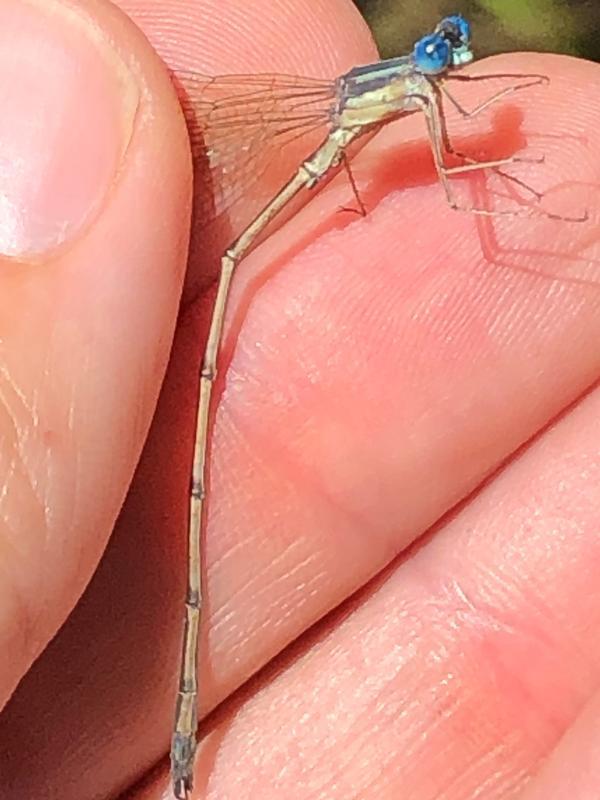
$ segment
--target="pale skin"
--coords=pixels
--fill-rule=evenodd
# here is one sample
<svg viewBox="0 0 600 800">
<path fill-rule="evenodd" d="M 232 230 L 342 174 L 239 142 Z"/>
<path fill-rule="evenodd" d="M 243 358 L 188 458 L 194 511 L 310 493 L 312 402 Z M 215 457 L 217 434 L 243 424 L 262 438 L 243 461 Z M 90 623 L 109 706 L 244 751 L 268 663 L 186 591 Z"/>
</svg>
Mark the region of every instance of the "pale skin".
<svg viewBox="0 0 600 800">
<path fill-rule="evenodd" d="M 226 390 L 220 400 L 213 448 L 208 543 L 208 605 L 204 627 L 202 714 L 229 698 L 251 673 L 278 659 L 250 689 L 223 705 L 199 751 L 195 782 L 199 798 L 470 798 L 593 798 L 599 779 L 600 589 L 599 506 L 600 401 L 596 391 L 575 404 L 600 376 L 600 264 L 594 191 L 567 197 L 589 209 L 591 222 L 581 226 L 518 219 L 503 223 L 498 244 L 469 217 L 449 211 L 424 146 L 398 143 L 425 135 L 419 120 L 388 130 L 356 160 L 357 179 L 369 185 L 366 220 L 338 213 L 353 198 L 343 178 L 328 188 L 246 260 L 236 280 L 226 332 Z M 101 557 L 152 418 L 182 287 L 190 175 L 183 127 L 167 81 L 146 41 L 100 3 L 87 3 L 89 11 L 135 65 L 151 106 L 134 143 L 139 169 L 115 187 L 100 217 L 71 250 L 39 270 L 39 328 L 7 354 L 8 365 L 47 362 L 51 313 L 87 318 L 96 306 L 103 337 L 82 340 L 75 324 L 62 361 L 51 358 L 55 384 L 18 375 L 44 412 L 43 435 L 55 434 L 60 478 L 46 491 L 51 508 L 76 501 L 87 511 L 61 526 L 31 524 L 18 491 L 3 515 L 0 639 L 0 686 L 5 700 L 72 609 Z M 149 772 L 130 798 L 163 797 L 181 630 L 187 474 L 197 367 L 208 310 L 206 253 L 193 252 L 170 368 L 133 487 L 96 577 L 74 615 L 26 678 L 0 717 L 3 788 L 15 797 L 110 798 Z M 154 0 L 122 2 L 167 63 L 224 73 L 229 64 L 211 25 L 228 30 L 227 43 L 250 68 L 329 75 L 374 58 L 373 43 L 349 3 L 323 1 L 302 14 L 283 2 L 253 29 L 235 24 L 247 2 L 227 2 L 190 25 L 189 3 L 164 3 L 170 35 Z M 545 153 L 553 181 L 599 182 L 598 108 L 573 108 L 566 86 L 583 88 L 598 80 L 598 66 L 570 60 L 514 55 L 484 64 L 489 71 L 544 72 L 552 81 L 532 96 L 511 98 L 506 114 L 469 121 L 458 144 L 494 143 L 495 130 Z M 0 296 L 4 321 L 23 299 L 19 274 L 11 268 Z M 102 390 L 90 396 L 73 371 L 90 357 Z M 68 396 L 82 425 L 65 431 L 60 406 L 47 399 Z M 113 296 L 130 298 L 125 322 L 109 324 Z M 342 612 L 318 621 L 381 572 Z M 31 459 L 34 481 L 44 487 L 48 465 Z M 289 644 L 309 628 L 312 632 L 290 651 Z M 417 549 L 403 557 L 408 547 L 428 531 Z M 479 486 L 504 461 L 504 471 Z M 12 429 L 2 416 L 4 442 Z M 517 458 L 517 447 L 538 436 Z"/>
</svg>

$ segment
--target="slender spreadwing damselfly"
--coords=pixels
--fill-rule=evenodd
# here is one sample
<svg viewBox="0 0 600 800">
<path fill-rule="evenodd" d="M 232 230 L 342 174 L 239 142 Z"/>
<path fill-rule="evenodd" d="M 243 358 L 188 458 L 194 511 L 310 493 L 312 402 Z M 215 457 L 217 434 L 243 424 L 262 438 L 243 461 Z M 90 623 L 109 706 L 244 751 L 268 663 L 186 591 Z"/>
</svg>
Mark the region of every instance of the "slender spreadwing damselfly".
<svg viewBox="0 0 600 800">
<path fill-rule="evenodd" d="M 442 19 L 433 32 L 417 41 L 410 55 L 355 68 L 335 81 L 272 75 L 209 77 L 179 71 L 173 76 L 182 93 L 182 104 L 188 120 L 193 154 L 207 164 L 215 176 L 215 213 L 225 210 L 227 198 L 220 197 L 220 180 L 230 168 L 251 170 L 256 165 L 255 154 L 266 148 L 269 137 L 282 145 L 324 131 L 320 145 L 308 156 L 225 251 L 200 374 L 200 389 L 192 468 L 188 538 L 188 575 L 184 638 L 171 753 L 173 791 L 177 800 L 188 800 L 192 788 L 194 759 L 197 745 L 198 643 L 202 602 L 202 574 L 201 547 L 207 480 L 207 454 L 212 393 L 228 295 L 235 268 L 268 226 L 303 189 L 313 189 L 337 167 L 346 168 L 359 212 L 366 213 L 350 171 L 348 146 L 390 121 L 422 111 L 424 116 L 436 171 L 449 205 L 456 209 L 486 216 L 536 214 L 574 222 L 587 218 L 559 216 L 540 209 L 541 194 L 501 168 L 525 160 L 514 156 L 492 161 L 478 161 L 454 150 L 449 139 L 443 107 L 447 100 L 462 117 L 472 117 L 513 92 L 546 82 L 545 76 L 503 74 L 476 76 L 461 74 L 461 68 L 472 60 L 470 24 L 459 14 Z M 451 180 L 456 174 L 491 168 L 529 193 L 531 203 L 511 210 L 496 210 L 480 207 L 463 207 L 456 201 Z M 467 111 L 447 89 L 451 81 L 484 81 L 490 78 L 504 78 L 513 82 Z M 450 156 L 460 163 L 447 166 Z"/>
</svg>

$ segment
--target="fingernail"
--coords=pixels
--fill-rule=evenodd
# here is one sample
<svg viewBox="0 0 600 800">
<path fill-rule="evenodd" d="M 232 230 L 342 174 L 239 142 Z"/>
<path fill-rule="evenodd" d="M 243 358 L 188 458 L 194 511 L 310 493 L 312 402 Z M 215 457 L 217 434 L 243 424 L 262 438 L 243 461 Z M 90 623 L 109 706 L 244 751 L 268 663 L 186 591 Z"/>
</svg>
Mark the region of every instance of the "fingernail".
<svg viewBox="0 0 600 800">
<path fill-rule="evenodd" d="M 69 242 L 80 233 L 102 206 L 122 164 L 132 133 L 140 92 L 134 77 L 99 27 L 78 4 L 54 0 L 3 0 L 0 4 L 0 253 L 10 257 L 42 253 Z"/>
</svg>

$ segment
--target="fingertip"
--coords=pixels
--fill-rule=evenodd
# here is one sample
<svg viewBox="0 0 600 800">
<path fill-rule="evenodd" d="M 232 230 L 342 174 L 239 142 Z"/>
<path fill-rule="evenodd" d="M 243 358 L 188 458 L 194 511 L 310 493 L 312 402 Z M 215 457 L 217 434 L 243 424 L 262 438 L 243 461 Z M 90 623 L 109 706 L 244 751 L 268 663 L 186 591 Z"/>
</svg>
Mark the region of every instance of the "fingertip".
<svg viewBox="0 0 600 800">
<path fill-rule="evenodd" d="M 169 66 L 181 69 L 191 69 L 209 74 L 279 72 L 319 77 L 333 77 L 356 64 L 376 59 L 377 51 L 368 27 L 353 3 L 348 0 L 318 0 L 308 3 L 297 0 L 257 0 L 250 8 L 245 0 L 207 0 L 200 5 L 181 0 L 158 4 L 152 0 L 119 0 L 120 7 L 134 19 Z"/>
</svg>

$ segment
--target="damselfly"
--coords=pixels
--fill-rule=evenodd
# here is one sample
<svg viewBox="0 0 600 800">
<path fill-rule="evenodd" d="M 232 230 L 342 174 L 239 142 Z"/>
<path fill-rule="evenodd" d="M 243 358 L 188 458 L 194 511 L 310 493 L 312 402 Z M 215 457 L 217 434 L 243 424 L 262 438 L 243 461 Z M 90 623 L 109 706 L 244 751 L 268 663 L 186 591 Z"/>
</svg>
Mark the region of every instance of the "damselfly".
<svg viewBox="0 0 600 800">
<path fill-rule="evenodd" d="M 355 68 L 335 81 L 328 81 L 268 75 L 207 78 L 194 74 L 176 73 L 175 80 L 183 91 L 182 103 L 187 116 L 194 155 L 205 161 L 216 176 L 213 212 L 218 215 L 232 198 L 219 195 L 219 176 L 230 164 L 240 174 L 256 165 L 255 154 L 262 147 L 266 129 L 281 142 L 286 143 L 326 127 L 322 141 L 229 246 L 222 258 L 220 276 L 200 376 L 200 391 L 191 480 L 188 540 L 188 580 L 184 637 L 171 756 L 173 789 L 178 800 L 188 800 L 192 786 L 196 747 L 198 686 L 198 639 L 202 601 L 201 543 L 207 480 L 207 453 L 210 405 L 228 295 L 235 268 L 269 224 L 303 188 L 313 188 L 336 167 L 346 166 L 360 211 L 365 212 L 349 169 L 347 149 L 350 144 L 388 122 L 420 111 L 424 113 L 436 171 L 450 206 L 460 208 L 454 197 L 451 176 L 469 171 L 500 168 L 521 159 L 513 157 L 492 161 L 477 161 L 454 151 L 448 135 L 442 101 L 446 98 L 463 117 L 474 116 L 508 94 L 547 81 L 543 75 L 502 75 L 471 77 L 457 73 L 472 59 L 470 24 L 459 14 L 443 18 L 433 33 L 418 39 L 410 55 Z M 475 81 L 491 77 L 517 79 L 514 83 L 491 96 L 467 112 L 447 90 L 450 80 Z M 535 209 L 495 210 L 474 207 L 462 209 L 489 216 L 539 213 L 556 218 L 535 206 L 541 196 L 517 178 L 501 173 L 531 193 Z M 459 157 L 460 165 L 447 166 L 448 156 Z M 228 162 L 227 151 L 236 155 Z"/>
</svg>

